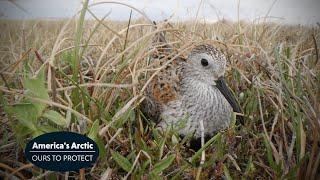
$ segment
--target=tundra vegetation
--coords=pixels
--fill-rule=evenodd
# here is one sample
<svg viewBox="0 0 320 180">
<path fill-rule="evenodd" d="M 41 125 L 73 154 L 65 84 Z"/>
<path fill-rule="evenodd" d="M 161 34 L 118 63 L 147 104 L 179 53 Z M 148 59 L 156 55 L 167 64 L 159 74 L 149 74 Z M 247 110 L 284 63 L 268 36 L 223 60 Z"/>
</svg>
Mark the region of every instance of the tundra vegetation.
<svg viewBox="0 0 320 180">
<path fill-rule="evenodd" d="M 85 14 L 93 14 L 85 4 L 78 17 L 67 20 L 30 20 L 26 21 L 0 20 L 0 60 L 1 64 L 0 75 L 1 126 L 0 137 L 0 176 L 24 179 L 33 177 L 37 179 L 67 177 L 95 179 L 104 178 L 130 178 L 135 179 L 162 178 L 179 179 L 184 178 L 205 179 L 209 178 L 244 179 L 250 178 L 271 179 L 320 179 L 320 66 L 319 53 L 320 25 L 303 26 L 271 23 L 262 18 L 251 22 L 231 22 L 224 19 L 212 24 L 200 21 L 170 22 L 161 22 L 156 26 L 146 17 L 136 20 L 130 19 L 129 13 L 127 22 L 108 21 L 108 14 L 102 19 L 85 20 Z M 147 72 L 155 74 L 164 66 L 157 66 L 151 59 L 157 49 L 151 44 L 154 35 L 162 31 L 166 33 L 167 42 L 175 48 L 171 56 L 180 55 L 185 56 L 192 45 L 202 43 L 210 43 L 220 48 L 228 57 L 227 72 L 226 79 L 244 111 L 244 124 L 237 122 L 233 116 L 233 124 L 226 130 L 213 137 L 197 153 L 189 149 L 184 145 L 190 138 L 181 139 L 174 129 L 163 133 L 155 128 L 155 124 L 144 116 L 139 109 L 139 105 L 143 99 L 143 92 L 150 79 L 146 77 Z M 63 130 L 85 134 L 98 144 L 100 152 L 99 160 L 92 168 L 82 169 L 78 172 L 61 173 L 42 170 L 27 162 L 23 154 L 23 149 L 27 141 L 43 133 Z M 200 164 L 201 154 L 205 150 L 205 162 Z"/>
</svg>

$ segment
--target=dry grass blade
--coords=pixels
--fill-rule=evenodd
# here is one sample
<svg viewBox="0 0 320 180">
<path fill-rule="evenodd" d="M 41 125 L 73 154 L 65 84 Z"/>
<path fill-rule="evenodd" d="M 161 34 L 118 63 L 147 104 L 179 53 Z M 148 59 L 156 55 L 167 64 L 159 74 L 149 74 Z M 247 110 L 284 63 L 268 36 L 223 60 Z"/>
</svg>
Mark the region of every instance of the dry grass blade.
<svg viewBox="0 0 320 180">
<path fill-rule="evenodd" d="M 20 172 L 14 169 L 7 165 L 0 162 L 0 167 L 4 169 L 9 170 L 11 172 L 16 172 L 11 174 L 18 174 L 16 175 L 20 177 L 19 178 L 23 179 L 27 179 L 27 178 L 23 176 Z"/>
</svg>

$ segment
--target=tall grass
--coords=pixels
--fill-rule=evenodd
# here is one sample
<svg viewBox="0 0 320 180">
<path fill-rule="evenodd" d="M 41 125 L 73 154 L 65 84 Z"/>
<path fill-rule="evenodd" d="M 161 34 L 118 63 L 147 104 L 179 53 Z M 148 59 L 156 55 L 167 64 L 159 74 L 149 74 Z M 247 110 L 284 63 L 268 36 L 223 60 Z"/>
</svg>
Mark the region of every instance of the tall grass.
<svg viewBox="0 0 320 180">
<path fill-rule="evenodd" d="M 27 21 L 22 34 L 20 21 L 1 21 L 1 87 L 1 136 L 0 153 L 4 155 L 0 159 L 0 176 L 24 178 L 61 177 L 86 177 L 90 179 L 105 178 L 200 178 L 204 179 L 224 177 L 228 179 L 250 178 L 313 179 L 319 178 L 320 150 L 320 65 L 318 51 L 320 32 L 319 25 L 314 27 L 282 25 L 255 21 L 250 23 L 242 22 L 235 23 L 224 20 L 214 23 L 187 22 L 161 23 L 156 27 L 148 20 L 133 20 L 129 23 L 104 20 L 84 21 L 85 13 L 93 14 L 86 2 L 77 20 L 61 21 Z M 207 42 L 221 48 L 229 58 L 227 74 L 228 84 L 235 93 L 244 111 L 245 124 L 234 123 L 228 130 L 219 133 L 206 144 L 206 161 L 199 165 L 202 149 L 196 153 L 186 148 L 183 143 L 188 141 L 188 137 L 181 139 L 175 131 L 161 132 L 155 128 L 155 124 L 145 118 L 139 109 L 139 104 L 143 99 L 143 91 L 150 77 L 145 74 L 155 74 L 163 67 L 149 60 L 156 51 L 152 44 L 152 39 L 155 34 L 162 31 L 166 31 L 168 43 L 172 44 L 177 54 L 186 55 L 189 48 L 195 44 Z M 100 158 L 93 168 L 69 173 L 57 173 L 42 170 L 26 162 L 22 152 L 25 142 L 30 138 L 43 133 L 58 130 L 66 130 L 86 134 L 97 142 L 101 151 Z M 27 110 L 38 115 L 23 114 Z M 49 118 L 48 113 L 56 118 Z M 23 120 L 31 120 L 32 124 Z"/>
</svg>

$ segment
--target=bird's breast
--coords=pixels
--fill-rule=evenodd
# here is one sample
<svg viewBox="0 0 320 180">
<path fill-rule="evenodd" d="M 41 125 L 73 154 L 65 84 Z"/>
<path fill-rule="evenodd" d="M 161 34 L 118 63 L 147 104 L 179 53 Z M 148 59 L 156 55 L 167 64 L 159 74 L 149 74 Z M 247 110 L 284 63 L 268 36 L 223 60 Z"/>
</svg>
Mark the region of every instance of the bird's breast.
<svg viewBox="0 0 320 180">
<path fill-rule="evenodd" d="M 186 112 L 189 116 L 189 123 L 191 123 L 190 127 L 195 127 L 195 128 L 199 127 L 200 120 L 203 120 L 206 134 L 211 135 L 215 132 L 228 127 L 230 120 L 232 109 L 228 102 L 218 89 L 216 87 L 199 82 L 195 82 L 192 84 L 188 85 L 188 89 L 185 89 L 182 98 L 182 105 Z M 196 134 L 200 134 L 200 131 L 196 130 Z"/>
</svg>

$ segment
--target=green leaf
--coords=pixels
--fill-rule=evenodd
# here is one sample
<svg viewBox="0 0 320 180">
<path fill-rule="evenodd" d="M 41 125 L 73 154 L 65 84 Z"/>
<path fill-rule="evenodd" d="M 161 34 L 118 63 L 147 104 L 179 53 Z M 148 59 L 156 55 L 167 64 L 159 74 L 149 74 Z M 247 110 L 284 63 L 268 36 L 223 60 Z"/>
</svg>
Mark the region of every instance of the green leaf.
<svg viewBox="0 0 320 180">
<path fill-rule="evenodd" d="M 263 134 L 263 138 L 264 142 L 267 152 L 267 158 L 269 163 L 274 170 L 275 168 L 275 163 L 273 159 L 272 151 L 268 138 L 267 139 L 266 135 Z"/>
<path fill-rule="evenodd" d="M 203 147 L 202 147 L 191 157 L 191 161 L 189 162 L 194 163 L 197 158 L 200 157 L 201 153 L 202 155 L 202 151 L 203 151 L 211 145 L 212 143 L 221 138 L 221 133 L 219 133 L 217 134 L 210 139 L 210 140 L 205 143 Z"/>
<path fill-rule="evenodd" d="M 97 143 L 99 150 L 99 157 L 103 159 L 104 157 L 105 159 L 106 154 L 106 150 L 103 142 L 101 138 L 98 134 L 99 130 L 99 120 L 94 120 L 96 121 L 92 124 L 89 134 L 88 132 L 88 137 Z"/>
<path fill-rule="evenodd" d="M 49 96 L 46 88 L 45 85 L 44 71 L 45 70 L 41 69 L 36 77 L 29 78 L 25 78 L 23 82 L 24 86 L 27 91 L 26 90 L 26 95 L 37 98 L 45 100 L 49 100 Z M 37 102 L 32 101 L 37 110 L 37 117 L 39 117 L 42 113 L 45 108 L 46 108 L 46 104 Z"/>
<path fill-rule="evenodd" d="M 232 180 L 232 178 L 230 174 L 229 169 L 224 165 L 226 164 L 223 164 L 223 168 L 225 176 L 227 180 Z"/>
<path fill-rule="evenodd" d="M 54 123 L 61 126 L 65 127 L 67 126 L 67 122 L 65 118 L 59 113 L 53 110 L 48 110 L 50 111 L 46 111 L 43 115 L 43 117 L 47 118 L 48 119 Z"/>
<path fill-rule="evenodd" d="M 126 122 L 130 120 L 134 120 L 135 118 L 135 114 L 133 110 L 131 109 L 128 110 L 123 114 L 121 118 L 120 118 L 114 123 L 114 127 L 116 128 L 120 128 L 123 127 L 123 126 Z"/>
<path fill-rule="evenodd" d="M 114 159 L 121 168 L 128 172 L 130 171 L 133 165 L 130 162 L 130 161 L 119 153 L 115 151 L 111 151 L 112 158 Z"/>
<path fill-rule="evenodd" d="M 34 138 L 39 136 L 45 133 L 39 129 L 36 129 L 32 134 L 33 139 Z"/>
<path fill-rule="evenodd" d="M 281 163 L 277 163 L 273 158 L 273 155 L 271 146 L 269 141 L 266 135 L 264 134 L 263 133 L 263 137 L 267 152 L 267 158 L 269 163 L 271 167 L 276 173 L 277 177 L 278 176 L 283 173 L 282 172 Z"/>
<path fill-rule="evenodd" d="M 37 110 L 35 106 L 33 104 L 29 103 L 24 103 L 26 104 L 17 104 L 13 106 L 6 106 L 6 108 L 5 109 L 8 114 L 15 115 L 15 116 L 20 123 L 24 126 L 29 128 L 30 130 L 34 131 L 38 128 L 36 128 L 37 114 Z"/>
<path fill-rule="evenodd" d="M 174 145 L 178 144 L 179 142 L 179 141 L 175 134 L 173 136 L 172 134 L 171 140 Z"/>
<path fill-rule="evenodd" d="M 99 156 L 102 160 L 103 159 L 106 157 L 106 152 L 105 145 L 101 137 L 98 136 L 96 140 L 94 140 L 97 144 L 98 146 L 99 152 Z"/>
<path fill-rule="evenodd" d="M 170 166 L 175 158 L 175 155 L 173 154 L 171 155 L 159 162 L 160 163 L 155 164 L 154 168 L 151 172 L 151 174 L 157 175 L 158 174 Z"/>
<path fill-rule="evenodd" d="M 45 85 L 44 70 L 40 70 L 38 75 L 34 77 L 29 78 L 25 78 L 24 81 L 24 86 L 28 91 L 27 93 L 31 96 L 47 100 L 49 100 L 49 96 Z"/>
<path fill-rule="evenodd" d="M 159 160 L 162 158 L 164 150 L 166 139 L 166 137 L 164 137 L 161 141 L 159 147 L 159 157 L 158 155 Z"/>
<path fill-rule="evenodd" d="M 29 128 L 18 123 L 15 123 L 12 121 L 11 120 L 12 130 L 16 138 L 17 142 L 17 143 L 19 146 L 24 148 L 26 143 L 27 136 L 31 134 L 34 131 Z"/>
<path fill-rule="evenodd" d="M 45 133 L 47 133 L 59 131 L 60 130 L 56 128 L 49 125 L 42 125 L 38 127 L 39 129 Z"/>
<path fill-rule="evenodd" d="M 96 139 L 97 135 L 98 137 L 99 125 L 99 121 L 97 120 L 95 120 L 91 127 L 89 134 L 88 132 L 88 137 L 92 139 L 92 140 Z"/>
</svg>

